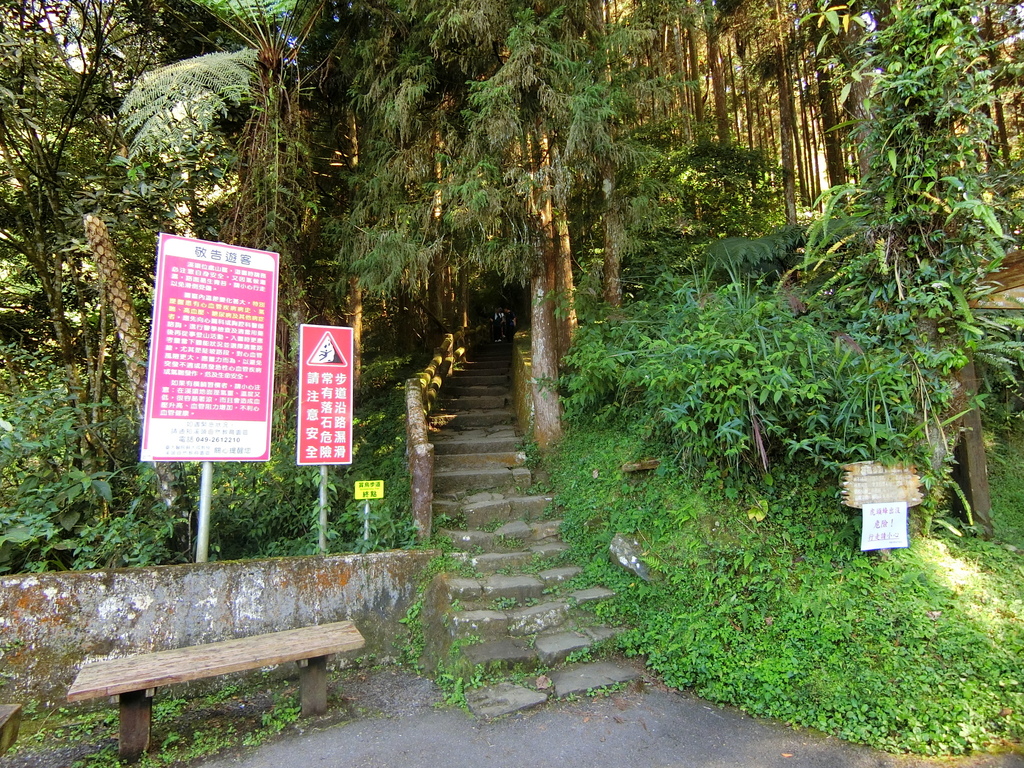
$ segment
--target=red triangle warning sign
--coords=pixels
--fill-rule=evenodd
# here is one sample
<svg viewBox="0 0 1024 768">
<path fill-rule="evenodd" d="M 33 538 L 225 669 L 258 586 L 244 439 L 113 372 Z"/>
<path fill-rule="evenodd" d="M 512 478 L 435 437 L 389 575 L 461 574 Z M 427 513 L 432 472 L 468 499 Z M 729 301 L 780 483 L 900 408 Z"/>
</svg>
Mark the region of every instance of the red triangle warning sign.
<svg viewBox="0 0 1024 768">
<path fill-rule="evenodd" d="M 347 366 L 348 363 L 341 351 L 339 346 L 330 332 L 327 332 L 314 348 L 312 355 L 307 359 L 307 364 L 312 365 L 332 365 Z"/>
</svg>

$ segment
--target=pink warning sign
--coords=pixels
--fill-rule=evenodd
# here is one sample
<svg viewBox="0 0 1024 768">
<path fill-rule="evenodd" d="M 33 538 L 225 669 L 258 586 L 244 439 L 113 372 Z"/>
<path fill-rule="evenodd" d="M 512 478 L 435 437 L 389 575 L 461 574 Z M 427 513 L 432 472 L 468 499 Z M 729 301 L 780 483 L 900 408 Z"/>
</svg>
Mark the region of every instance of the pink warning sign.
<svg viewBox="0 0 1024 768">
<path fill-rule="evenodd" d="M 353 403 L 352 376 L 353 348 L 353 330 L 347 327 L 300 325 L 299 389 L 297 429 L 297 461 L 299 465 L 322 464 L 351 464 Z"/>
<path fill-rule="evenodd" d="M 232 461 L 263 461 L 269 459 L 277 303 L 278 257 L 276 253 L 160 233 L 141 459 L 145 460 Z"/>
</svg>

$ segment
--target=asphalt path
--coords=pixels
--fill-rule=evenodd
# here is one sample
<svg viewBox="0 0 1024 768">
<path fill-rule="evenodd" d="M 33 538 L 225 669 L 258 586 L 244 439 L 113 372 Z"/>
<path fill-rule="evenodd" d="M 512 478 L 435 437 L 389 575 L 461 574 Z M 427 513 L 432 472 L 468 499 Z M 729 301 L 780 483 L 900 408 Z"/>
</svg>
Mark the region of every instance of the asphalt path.
<svg viewBox="0 0 1024 768">
<path fill-rule="evenodd" d="M 1024 754 L 978 755 L 969 758 L 937 760 L 883 753 L 813 732 L 755 719 L 733 709 L 717 707 L 689 694 L 666 689 L 651 681 L 609 695 L 549 703 L 537 709 L 483 722 L 456 708 L 439 706 L 440 695 L 430 682 L 402 673 L 384 671 L 354 687 L 347 698 L 355 711 L 374 711 L 329 726 L 308 725 L 297 735 L 230 756 L 198 763 L 203 768 L 506 768 L 756 768 L 1024 768 Z"/>
</svg>

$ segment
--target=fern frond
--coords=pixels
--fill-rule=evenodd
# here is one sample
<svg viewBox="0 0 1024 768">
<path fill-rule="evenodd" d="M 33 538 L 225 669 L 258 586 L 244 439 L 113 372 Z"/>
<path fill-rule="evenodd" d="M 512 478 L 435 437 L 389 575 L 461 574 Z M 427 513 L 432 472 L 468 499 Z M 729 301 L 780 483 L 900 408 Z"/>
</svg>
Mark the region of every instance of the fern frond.
<svg viewBox="0 0 1024 768">
<path fill-rule="evenodd" d="M 763 277 L 774 274 L 779 276 L 794 260 L 795 254 L 805 241 L 805 230 L 798 226 L 784 226 L 767 235 L 757 238 L 730 237 L 715 242 L 708 246 L 705 259 L 706 266 L 719 274 L 724 273 L 735 279 L 752 276 Z"/>
<path fill-rule="evenodd" d="M 278 20 L 294 13 L 299 0 L 192 0 L 197 4 L 207 9 L 222 18 L 240 18 L 253 23 L 265 23 L 272 20 Z"/>
<path fill-rule="evenodd" d="M 123 101 L 121 110 L 128 131 L 135 134 L 134 146 L 160 144 L 165 142 L 176 121 L 186 117 L 206 128 L 230 106 L 242 103 L 250 94 L 256 59 L 256 51 L 249 49 L 231 52 L 216 52 L 178 62 L 153 71 L 144 76 Z"/>
</svg>

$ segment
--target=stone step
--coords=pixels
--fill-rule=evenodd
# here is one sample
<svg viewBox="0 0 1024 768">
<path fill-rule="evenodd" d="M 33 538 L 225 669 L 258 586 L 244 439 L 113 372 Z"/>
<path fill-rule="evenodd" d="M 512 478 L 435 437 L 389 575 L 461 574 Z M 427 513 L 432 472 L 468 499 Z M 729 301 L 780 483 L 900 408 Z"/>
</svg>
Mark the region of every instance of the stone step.
<svg viewBox="0 0 1024 768">
<path fill-rule="evenodd" d="M 524 638 L 562 627 L 570 617 L 570 607 L 566 600 L 554 600 L 538 604 L 506 611 L 502 610 L 482 609 L 453 611 L 449 616 L 448 628 L 453 640 L 472 637 L 484 641 L 495 641 L 507 638 Z"/>
<path fill-rule="evenodd" d="M 495 468 L 485 468 L 452 470 L 436 469 L 434 473 L 434 492 L 440 494 L 474 490 L 528 488 L 531 483 L 531 474 L 528 469 L 521 467 L 510 468 L 499 467 Z"/>
<path fill-rule="evenodd" d="M 511 377 L 507 374 L 494 373 L 492 368 L 478 371 L 460 371 L 454 374 L 445 382 L 444 387 L 447 391 L 450 387 L 461 388 L 484 387 L 501 387 L 507 390 L 511 384 Z"/>
<path fill-rule="evenodd" d="M 470 558 L 471 565 L 479 571 L 485 573 L 492 573 L 505 569 L 521 569 L 537 561 L 551 560 L 558 556 L 569 547 L 561 542 L 554 542 L 535 545 L 527 549 L 507 552 L 489 552 Z"/>
<path fill-rule="evenodd" d="M 503 682 L 496 685 L 470 691 L 466 695 L 466 703 L 471 713 L 478 718 L 490 719 L 539 706 L 547 701 L 547 694 L 522 686 L 507 682 Z"/>
<path fill-rule="evenodd" d="M 429 419 L 430 425 L 436 428 L 443 428 L 457 431 L 475 427 L 486 427 L 498 425 L 509 425 L 513 423 L 513 415 L 510 409 L 505 408 L 480 410 L 461 412 L 447 411 L 436 411 L 430 414 Z"/>
<path fill-rule="evenodd" d="M 460 375 L 468 373 L 477 373 L 483 371 L 488 371 L 492 375 L 498 375 L 493 372 L 508 372 L 511 368 L 511 359 L 499 357 L 486 357 L 475 360 L 461 363 L 454 375 Z"/>
<path fill-rule="evenodd" d="M 505 601 L 512 600 L 521 605 L 531 600 L 539 600 L 548 586 L 540 577 L 523 574 L 509 576 L 493 574 L 485 578 L 477 579 L 462 577 L 450 577 L 445 581 L 452 603 L 456 601 L 467 610 L 472 610 L 493 608 L 497 601 Z"/>
<path fill-rule="evenodd" d="M 538 655 L 534 649 L 529 646 L 528 640 L 520 638 L 504 638 L 499 640 L 477 643 L 463 647 L 462 653 L 466 661 L 474 667 L 481 666 L 490 671 L 518 668 L 526 670 L 535 668 L 538 664 Z"/>
<path fill-rule="evenodd" d="M 527 520 L 534 520 L 543 516 L 552 501 L 551 496 L 515 496 L 507 498 L 493 494 L 479 494 L 465 499 L 462 508 L 467 526 L 471 528 L 486 528 L 496 521 L 508 521 L 516 519 Z"/>
<path fill-rule="evenodd" d="M 514 452 L 518 450 L 520 440 L 514 433 L 508 436 L 489 436 L 485 432 L 479 436 L 469 436 L 458 439 L 447 437 L 443 439 L 433 439 L 435 456 L 459 455 L 504 452 Z"/>
<path fill-rule="evenodd" d="M 640 673 L 637 669 L 631 666 L 607 661 L 580 665 L 564 670 L 552 673 L 550 677 L 555 689 L 555 695 L 560 698 L 573 694 L 585 694 L 586 692 L 633 680 L 639 677 Z"/>
<path fill-rule="evenodd" d="M 496 385 L 481 385 L 471 382 L 454 382 L 445 386 L 441 396 L 448 398 L 452 398 L 460 400 L 467 397 L 497 397 L 506 398 L 509 392 L 509 388 L 506 384 Z"/>
<path fill-rule="evenodd" d="M 467 411 L 501 409 L 507 408 L 509 399 L 506 393 L 494 395 L 462 395 L 451 397 L 444 397 L 441 406 L 444 411 L 460 413 Z"/>
<path fill-rule="evenodd" d="M 544 521 L 531 524 L 516 519 L 493 531 L 485 531 L 477 529 L 463 530 L 441 529 L 439 533 L 449 538 L 456 548 L 467 551 L 477 549 L 492 550 L 521 548 L 528 543 L 536 543 L 558 538 L 561 521 L 557 520 Z"/>
<path fill-rule="evenodd" d="M 560 624 L 535 635 L 508 636 L 485 639 L 460 647 L 461 660 L 454 656 L 449 658 L 453 668 L 461 668 L 482 666 L 490 671 L 519 669 L 530 670 L 540 665 L 549 667 L 562 663 L 573 653 L 590 649 L 598 643 L 618 634 L 617 630 L 603 625 L 585 626 L 567 629 Z M 481 617 L 493 615 L 483 611 L 464 611 L 456 622 L 463 625 L 472 625 L 474 632 L 462 636 L 482 638 L 494 628 L 503 624 L 500 619 L 491 619 L 498 624 L 481 623 Z M 538 615 L 545 617 L 558 617 L 558 610 L 537 606 L 528 620 L 509 611 L 509 626 L 535 620 Z M 533 624 L 540 627 L 544 620 Z"/>
<path fill-rule="evenodd" d="M 525 463 L 526 459 L 525 453 L 518 451 L 503 451 L 505 452 L 452 454 L 448 455 L 435 455 L 434 467 L 436 472 L 472 471 L 481 469 L 502 468 L 508 469 L 521 466 Z"/>
</svg>

